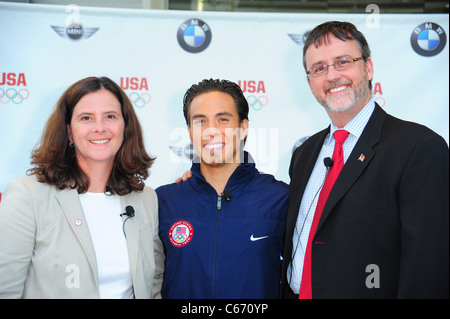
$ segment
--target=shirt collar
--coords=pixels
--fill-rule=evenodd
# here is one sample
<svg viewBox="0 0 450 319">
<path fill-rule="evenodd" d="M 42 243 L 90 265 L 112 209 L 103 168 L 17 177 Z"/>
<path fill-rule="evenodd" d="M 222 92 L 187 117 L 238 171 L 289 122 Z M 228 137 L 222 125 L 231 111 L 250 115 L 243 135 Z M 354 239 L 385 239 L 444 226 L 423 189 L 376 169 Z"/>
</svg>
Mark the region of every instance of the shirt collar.
<svg viewBox="0 0 450 319">
<path fill-rule="evenodd" d="M 366 125 L 370 118 L 375 107 L 375 104 L 373 98 L 371 98 L 364 108 L 352 119 L 342 129 L 347 130 L 350 134 L 354 136 L 358 139 L 362 133 Z M 335 131 L 341 129 L 337 127 L 331 122 L 330 128 L 330 132 L 323 143 L 328 144 L 334 139 L 332 137 Z"/>
</svg>

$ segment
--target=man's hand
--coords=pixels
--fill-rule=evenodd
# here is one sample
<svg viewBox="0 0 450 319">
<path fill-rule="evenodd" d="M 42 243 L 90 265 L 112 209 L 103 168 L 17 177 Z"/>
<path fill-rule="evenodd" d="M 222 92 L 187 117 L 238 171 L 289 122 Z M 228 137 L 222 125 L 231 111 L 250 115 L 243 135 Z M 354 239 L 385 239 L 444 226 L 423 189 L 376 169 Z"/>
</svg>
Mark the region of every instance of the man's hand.
<svg viewBox="0 0 450 319">
<path fill-rule="evenodd" d="M 185 172 L 182 176 L 182 177 L 177 178 L 175 181 L 175 183 L 177 183 L 181 181 L 181 180 L 186 181 L 190 178 L 192 177 L 192 172 L 189 170 Z"/>
</svg>

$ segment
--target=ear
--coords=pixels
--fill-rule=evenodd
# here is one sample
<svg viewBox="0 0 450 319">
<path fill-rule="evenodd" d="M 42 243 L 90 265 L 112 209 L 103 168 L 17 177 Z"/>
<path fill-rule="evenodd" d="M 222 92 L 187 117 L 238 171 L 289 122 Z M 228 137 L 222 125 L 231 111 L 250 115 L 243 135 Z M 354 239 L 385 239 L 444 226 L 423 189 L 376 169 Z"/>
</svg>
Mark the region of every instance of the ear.
<svg viewBox="0 0 450 319">
<path fill-rule="evenodd" d="M 249 125 L 249 121 L 246 119 L 245 119 L 241 121 L 240 126 L 241 131 L 240 134 L 240 138 L 242 141 L 247 137 L 248 133 Z"/>
<path fill-rule="evenodd" d="M 70 126 L 71 125 L 67 124 L 67 129 L 68 137 L 70 142 L 73 143 L 73 137 L 71 131 Z"/>
<path fill-rule="evenodd" d="M 192 133 L 190 126 L 191 125 L 187 125 L 188 134 L 191 142 L 191 144 L 193 144 L 193 140 Z"/>
<path fill-rule="evenodd" d="M 311 87 L 310 78 L 307 74 L 306 79 L 307 77 L 307 82 L 310 88 L 311 90 L 312 88 Z"/>
<path fill-rule="evenodd" d="M 369 57 L 368 57 L 365 63 L 366 69 L 368 75 L 368 79 L 371 80 L 373 79 L 374 70 L 373 66 L 373 62 L 371 58 Z"/>
</svg>

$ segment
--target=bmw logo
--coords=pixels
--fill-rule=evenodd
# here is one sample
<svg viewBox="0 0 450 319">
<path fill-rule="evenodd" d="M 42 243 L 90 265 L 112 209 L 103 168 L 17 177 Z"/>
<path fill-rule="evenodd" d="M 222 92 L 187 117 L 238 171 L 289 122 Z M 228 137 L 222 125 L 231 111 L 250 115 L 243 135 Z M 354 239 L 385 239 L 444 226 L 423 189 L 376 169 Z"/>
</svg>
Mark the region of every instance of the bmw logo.
<svg viewBox="0 0 450 319">
<path fill-rule="evenodd" d="M 208 25 L 203 21 L 199 19 L 189 19 L 184 22 L 180 25 L 178 29 L 177 36 L 178 42 L 183 49 L 188 52 L 193 53 L 198 53 L 204 51 L 209 45 L 211 41 L 212 37 L 211 31 Z"/>
<path fill-rule="evenodd" d="M 411 37 L 411 44 L 414 51 L 420 55 L 429 57 L 434 56 L 440 53 L 444 48 L 446 44 L 446 36 L 445 32 L 442 27 L 435 23 L 430 22 L 426 22 L 416 27 L 413 31 Z"/>
</svg>

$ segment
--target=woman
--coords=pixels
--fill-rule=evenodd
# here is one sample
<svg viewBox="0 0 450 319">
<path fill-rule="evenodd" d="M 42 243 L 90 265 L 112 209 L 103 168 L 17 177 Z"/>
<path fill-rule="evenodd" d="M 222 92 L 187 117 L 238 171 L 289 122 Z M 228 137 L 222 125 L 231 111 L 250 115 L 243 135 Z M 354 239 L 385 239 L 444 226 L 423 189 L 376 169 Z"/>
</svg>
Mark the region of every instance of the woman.
<svg viewBox="0 0 450 319">
<path fill-rule="evenodd" d="M 105 77 L 88 77 L 75 83 L 64 92 L 46 125 L 40 144 L 32 153 L 33 168 L 29 170 L 28 176 L 11 181 L 5 189 L 0 207 L 0 298 L 160 298 L 164 261 L 162 246 L 158 236 L 158 222 L 156 193 L 144 183 L 153 160 L 145 151 L 141 127 L 129 99 L 117 84 Z"/>
</svg>

